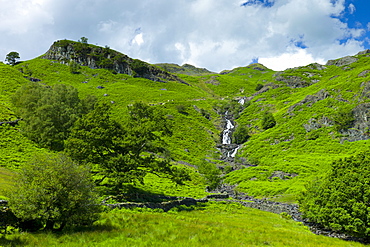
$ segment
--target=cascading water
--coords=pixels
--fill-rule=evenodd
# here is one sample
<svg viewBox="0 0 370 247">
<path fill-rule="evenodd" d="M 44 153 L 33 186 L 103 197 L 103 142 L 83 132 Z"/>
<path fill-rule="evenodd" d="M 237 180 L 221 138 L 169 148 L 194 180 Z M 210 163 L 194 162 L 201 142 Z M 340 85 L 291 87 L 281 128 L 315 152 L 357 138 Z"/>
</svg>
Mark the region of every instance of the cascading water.
<svg viewBox="0 0 370 247">
<path fill-rule="evenodd" d="M 235 126 L 232 124 L 231 120 L 227 119 L 228 112 L 225 113 L 226 126 L 223 132 L 222 140 L 222 144 L 231 144 L 231 140 L 232 130 L 233 130 Z"/>
<path fill-rule="evenodd" d="M 237 152 L 240 147 L 240 145 L 234 144 L 232 144 L 232 134 L 235 127 L 235 126 L 230 118 L 229 112 L 227 111 L 226 111 L 224 117 L 226 124 L 222 133 L 222 148 L 224 151 L 224 159 L 229 162 L 233 162 L 233 158 L 234 159 Z M 245 102 L 245 98 L 241 98 L 238 102 L 239 104 L 244 105 Z"/>
</svg>

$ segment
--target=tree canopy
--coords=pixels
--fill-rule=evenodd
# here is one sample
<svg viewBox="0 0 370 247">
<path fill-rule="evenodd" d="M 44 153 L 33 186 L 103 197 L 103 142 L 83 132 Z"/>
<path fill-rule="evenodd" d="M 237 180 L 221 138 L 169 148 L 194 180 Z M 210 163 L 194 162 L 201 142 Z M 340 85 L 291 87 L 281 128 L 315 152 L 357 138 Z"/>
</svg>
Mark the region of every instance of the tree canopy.
<svg viewBox="0 0 370 247">
<path fill-rule="evenodd" d="M 15 184 L 15 188 L 9 194 L 9 205 L 16 216 L 24 221 L 31 221 L 40 223 L 41 229 L 56 230 L 61 230 L 67 225 L 80 225 L 92 223 L 96 217 L 99 210 L 97 203 L 97 196 L 94 191 L 94 185 L 89 170 L 84 166 L 80 166 L 65 155 L 59 154 L 60 155 L 39 156 L 35 157 L 26 165 L 22 169 Z"/>
<path fill-rule="evenodd" d="M 163 140 L 163 136 L 169 136 L 172 134 L 170 130 L 171 123 L 164 114 L 157 109 L 148 106 L 142 103 L 136 103 L 128 107 L 129 115 L 122 125 L 110 117 L 110 105 L 102 103 L 95 106 L 95 109 L 77 121 L 72 130 L 70 137 L 66 142 L 66 152 L 73 158 L 81 162 L 95 164 L 97 168 L 97 172 L 102 176 L 102 181 L 113 186 L 113 188 L 119 190 L 123 189 L 125 183 L 138 182 L 142 182 L 147 173 L 153 173 L 159 175 L 165 175 L 178 182 L 188 178 L 182 170 L 170 165 L 170 161 L 167 154 L 166 144 Z"/>
<path fill-rule="evenodd" d="M 351 234 L 351 235 L 368 238 L 370 231 L 370 206 L 370 162 L 369 153 L 364 153 L 347 158 L 341 159 L 332 163 L 332 168 L 323 178 L 315 180 L 307 186 L 307 191 L 303 193 L 300 199 L 300 208 L 303 212 L 305 217 L 326 227 Z"/>
<path fill-rule="evenodd" d="M 90 96 L 82 100 L 78 96 L 78 91 L 74 87 L 61 84 L 57 84 L 53 86 L 48 86 L 35 82 L 30 82 L 19 89 L 12 97 L 13 104 L 17 107 L 17 114 L 24 120 L 21 126 L 23 132 L 27 137 L 41 146 L 49 148 L 53 150 L 63 150 L 64 145 L 64 141 L 68 136 L 72 126 L 77 119 L 91 110 L 96 101 L 96 97 Z"/>
<path fill-rule="evenodd" d="M 5 61 L 9 63 L 7 64 L 13 65 L 17 64 L 16 63 L 20 58 L 20 56 L 18 52 L 13 51 L 9 53 L 6 56 L 6 57 Z"/>
</svg>

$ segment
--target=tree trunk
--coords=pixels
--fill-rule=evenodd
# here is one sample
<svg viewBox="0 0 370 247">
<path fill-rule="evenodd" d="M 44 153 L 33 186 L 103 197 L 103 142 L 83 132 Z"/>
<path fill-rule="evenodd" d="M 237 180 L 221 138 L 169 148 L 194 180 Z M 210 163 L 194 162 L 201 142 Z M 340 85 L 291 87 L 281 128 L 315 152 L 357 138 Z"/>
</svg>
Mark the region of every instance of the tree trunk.
<svg viewBox="0 0 370 247">
<path fill-rule="evenodd" d="M 51 232 L 54 228 L 54 224 L 55 222 L 51 220 L 47 220 L 44 230 L 51 230 Z"/>
</svg>

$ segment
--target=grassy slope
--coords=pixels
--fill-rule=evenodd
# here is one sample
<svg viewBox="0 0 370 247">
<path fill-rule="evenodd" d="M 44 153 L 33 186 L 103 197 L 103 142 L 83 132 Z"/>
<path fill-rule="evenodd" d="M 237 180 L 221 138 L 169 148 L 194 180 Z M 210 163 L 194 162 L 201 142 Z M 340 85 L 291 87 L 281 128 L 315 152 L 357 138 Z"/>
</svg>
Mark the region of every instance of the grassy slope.
<svg viewBox="0 0 370 247">
<path fill-rule="evenodd" d="M 250 131 L 256 133 L 243 147 L 239 153 L 240 157 L 246 158 L 259 166 L 237 171 L 229 174 L 227 181 L 231 183 L 238 183 L 240 191 L 245 191 L 253 195 L 270 196 L 276 196 L 281 194 L 290 195 L 295 195 L 304 189 L 304 184 L 315 176 L 319 176 L 328 169 L 331 162 L 336 159 L 348 156 L 366 149 L 370 141 L 361 141 L 340 143 L 340 135 L 332 126 L 324 127 L 315 131 L 318 138 L 314 140 L 309 140 L 308 135 L 303 125 L 308 123 L 310 118 L 319 119 L 325 117 L 331 118 L 341 109 L 352 109 L 360 103 L 367 102 L 369 100 L 359 98 L 360 84 L 369 80 L 369 76 L 358 78 L 358 74 L 365 70 L 370 62 L 369 58 L 363 57 L 356 63 L 351 65 L 352 70 L 343 70 L 333 65 L 322 71 L 317 71 L 303 67 L 298 69 L 286 71 L 285 74 L 300 76 L 306 72 L 321 74 L 320 81 L 306 88 L 292 89 L 285 86 L 280 88 L 271 90 L 254 98 L 253 102 L 238 121 L 239 123 L 251 126 Z M 301 101 L 308 95 L 313 95 L 324 88 L 331 96 L 315 103 L 311 106 L 305 104 L 289 112 L 289 108 Z M 261 112 L 267 110 L 273 112 L 277 123 L 276 127 L 262 132 L 260 126 Z M 275 179 L 271 181 L 267 178 L 275 171 L 280 171 L 299 174 L 295 178 L 288 180 Z M 333 79 L 336 75 L 340 76 Z"/>
<path fill-rule="evenodd" d="M 108 213 L 103 213 L 101 221 L 96 222 L 94 229 L 66 234 L 56 235 L 48 233 L 36 234 L 17 234 L 9 236 L 6 240 L 0 240 L 0 244 L 18 244 L 24 246 L 315 246 L 362 246 L 361 244 L 315 235 L 301 224 L 274 214 L 248 208 L 244 208 L 237 204 L 209 203 L 193 211 L 171 211 L 167 213 L 163 213 L 147 210 L 114 210 Z"/>
<path fill-rule="evenodd" d="M 318 71 L 307 68 L 302 68 L 285 71 L 284 75 L 300 75 L 307 72 L 319 74 L 316 78 L 321 81 L 308 87 L 295 89 L 284 86 L 269 91 L 254 97 L 251 104 L 236 122 L 249 126 L 252 136 L 239 152 L 238 156 L 259 166 L 231 172 L 226 177 L 226 182 L 239 184 L 239 190 L 258 196 L 276 197 L 280 196 L 279 200 L 288 201 L 295 201 L 297 194 L 303 189 L 305 183 L 328 169 L 330 162 L 337 158 L 344 157 L 365 149 L 369 141 L 348 142 L 340 143 L 338 134 L 333 127 L 325 127 L 317 130 L 318 138 L 314 140 L 308 140 L 306 130 L 302 127 L 311 118 L 331 117 L 339 107 L 352 109 L 359 101 L 360 84 L 370 78 L 356 76 L 369 66 L 370 59 L 364 57 L 352 66 L 353 70 L 345 70 L 331 65 L 325 71 Z M 257 84 L 276 83 L 272 70 L 257 71 L 251 66 L 235 69 L 223 75 L 208 75 L 196 76 L 178 75 L 184 80 L 188 82 L 190 86 L 176 82 L 164 83 L 135 78 L 125 75 L 117 75 L 105 70 L 92 70 L 86 67 L 82 67 L 79 74 L 70 74 L 68 66 L 37 58 L 20 64 L 14 68 L 0 63 L 0 120 L 16 119 L 9 98 L 12 92 L 27 81 L 17 69 L 22 69 L 32 73 L 32 77 L 37 78 L 50 85 L 58 83 L 70 84 L 77 88 L 82 96 L 92 94 L 105 101 L 113 102 L 114 117 L 119 120 L 126 116 L 126 105 L 136 101 L 154 104 L 164 109 L 174 122 L 174 136 L 167 140 L 175 161 L 181 161 L 196 165 L 205 158 L 216 161 L 219 154 L 214 147 L 219 140 L 219 118 L 213 110 L 213 106 L 218 100 L 253 95 Z M 27 158 L 36 152 L 46 152 L 23 137 L 17 128 L 1 126 L 0 131 L 0 166 L 13 170 L 25 162 Z M 150 176 L 146 178 L 146 186 L 142 188 L 155 193 L 182 196 L 203 197 L 205 184 L 198 174 L 193 172 L 194 180 L 184 186 L 177 186 L 167 180 Z M 309 95 L 313 95 L 323 89 L 327 90 L 331 96 L 310 106 L 304 105 L 296 108 L 289 114 L 288 109 Z M 261 131 L 260 120 L 262 111 L 271 110 L 277 122 L 277 126 L 266 131 Z M 298 174 L 296 178 L 285 180 L 267 179 L 275 170 Z M 0 183 L 9 186 L 11 173 L 1 168 Z M 206 119 L 198 110 L 203 109 L 211 114 L 211 120 Z M 177 111 L 177 105 L 185 106 L 185 114 Z M 238 228 L 232 225 L 226 225 L 227 230 Z M 209 218 L 204 225 L 211 228 Z M 338 101 L 339 96 L 349 102 Z M 224 221 L 231 216 L 226 213 Z M 97 89 L 97 86 L 104 86 L 104 89 Z M 194 217 L 201 217 L 198 212 Z M 308 234 L 310 241 L 313 236 Z"/>
</svg>

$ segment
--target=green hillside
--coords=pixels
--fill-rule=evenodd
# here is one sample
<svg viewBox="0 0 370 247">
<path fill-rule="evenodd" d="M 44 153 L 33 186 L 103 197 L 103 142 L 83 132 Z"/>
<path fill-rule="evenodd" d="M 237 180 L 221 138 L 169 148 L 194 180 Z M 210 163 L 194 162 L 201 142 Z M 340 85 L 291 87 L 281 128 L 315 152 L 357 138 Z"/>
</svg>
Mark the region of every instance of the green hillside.
<svg viewBox="0 0 370 247">
<path fill-rule="evenodd" d="M 172 124 L 173 135 L 164 139 L 168 146 L 172 165 L 186 169 L 192 179 L 179 185 L 164 177 L 153 175 L 145 176 L 145 183 L 136 185 L 137 190 L 159 195 L 201 198 L 210 193 L 206 189 L 214 178 L 224 184 L 235 186 L 236 193 L 244 193 L 249 196 L 287 203 L 296 203 L 306 184 L 326 173 L 333 161 L 368 150 L 369 140 L 369 96 L 370 58 L 366 51 L 352 57 L 330 61 L 325 65 L 313 64 L 280 72 L 272 71 L 259 63 L 215 73 L 189 65 L 180 66 L 171 64 L 152 65 L 130 58 L 111 49 L 64 40 L 55 42 L 47 53 L 35 59 L 24 61 L 12 66 L 0 63 L 0 122 L 5 122 L 0 125 L 0 186 L 8 188 L 12 186 L 13 172 L 18 171 L 34 154 L 55 152 L 38 145 L 24 136 L 21 120 L 19 125 L 10 126 L 7 122 L 23 118 L 12 102 L 12 95 L 21 87 L 32 81 L 47 86 L 63 84 L 72 86 L 78 90 L 80 98 L 92 95 L 111 106 L 113 119 L 124 125 L 129 113 L 126 107 L 138 101 L 163 111 Z M 235 158 L 225 158 L 225 145 L 221 145 L 223 131 L 226 124 L 225 116 L 232 121 L 236 129 L 245 129 L 248 135 L 237 151 Z M 271 113 L 276 124 L 266 129 L 263 122 L 266 112 Z M 7 198 L 0 188 L 0 198 Z M 238 101 L 242 99 L 246 102 L 242 107 Z M 226 226 L 233 230 L 242 226 Z M 180 216 L 187 222 L 189 215 Z M 204 219 L 208 224 L 213 225 L 208 219 Z M 211 232 L 216 230 L 208 226 Z M 236 140 L 234 135 L 232 143 Z"/>
</svg>

